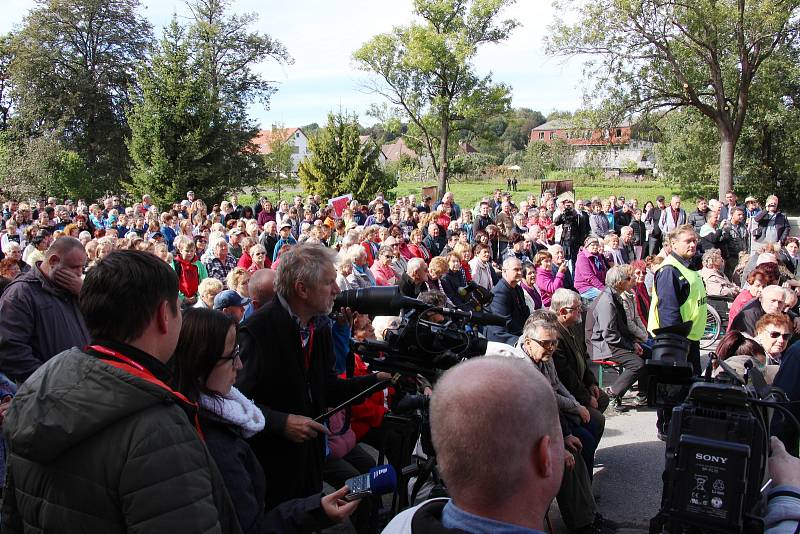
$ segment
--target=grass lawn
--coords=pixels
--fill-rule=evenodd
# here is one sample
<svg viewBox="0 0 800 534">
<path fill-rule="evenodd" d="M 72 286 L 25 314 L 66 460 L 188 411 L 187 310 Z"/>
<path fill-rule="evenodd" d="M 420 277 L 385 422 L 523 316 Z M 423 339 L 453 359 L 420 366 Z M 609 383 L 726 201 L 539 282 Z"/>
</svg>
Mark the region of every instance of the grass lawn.
<svg viewBox="0 0 800 534">
<path fill-rule="evenodd" d="M 623 196 L 627 199 L 635 198 L 639 199 L 641 207 L 648 200 L 655 201 L 656 196 L 663 195 L 668 199 L 673 192 L 669 186 L 657 181 L 638 182 L 618 181 L 598 181 L 590 185 L 580 185 L 575 188 L 578 198 L 589 199 L 595 196 L 606 198 L 611 195 Z M 506 191 L 506 183 L 504 179 L 475 182 L 451 182 L 451 189 L 455 196 L 457 202 L 463 206 L 472 206 L 483 197 L 490 196 L 494 190 L 498 188 Z M 416 194 L 419 200 L 422 186 L 436 185 L 432 182 L 405 181 L 400 183 L 393 191 L 397 196 L 406 196 L 410 194 Z M 540 181 L 532 182 L 527 181 L 518 183 L 518 191 L 513 194 L 514 201 L 526 198 L 531 193 L 539 194 L 541 190 Z"/>
<path fill-rule="evenodd" d="M 658 181 L 634 182 L 609 180 L 595 182 L 588 185 L 580 185 L 576 187 L 578 198 L 589 199 L 595 196 L 606 198 L 611 195 L 623 196 L 627 199 L 638 198 L 642 207 L 647 200 L 655 201 L 656 196 L 664 195 L 668 201 L 673 191 L 668 185 Z M 463 206 L 472 206 L 482 198 L 491 195 L 496 187 L 506 191 L 506 183 L 504 179 L 478 181 L 451 181 L 451 188 L 459 204 Z M 396 188 L 391 191 L 397 196 L 417 195 L 418 202 L 421 201 L 421 187 L 435 185 L 435 181 L 401 181 Z M 539 194 L 541 189 L 540 181 L 533 182 L 526 180 L 518 183 L 518 191 L 512 195 L 515 201 L 524 199 L 531 193 Z M 240 204 L 247 205 L 252 205 L 258 197 L 262 195 L 275 200 L 275 191 L 267 191 L 256 193 L 251 191 L 250 194 L 239 194 Z M 283 198 L 289 200 L 296 194 L 301 194 L 300 189 L 283 192 Z M 693 199 L 684 199 L 692 202 L 688 205 L 693 205 Z"/>
</svg>

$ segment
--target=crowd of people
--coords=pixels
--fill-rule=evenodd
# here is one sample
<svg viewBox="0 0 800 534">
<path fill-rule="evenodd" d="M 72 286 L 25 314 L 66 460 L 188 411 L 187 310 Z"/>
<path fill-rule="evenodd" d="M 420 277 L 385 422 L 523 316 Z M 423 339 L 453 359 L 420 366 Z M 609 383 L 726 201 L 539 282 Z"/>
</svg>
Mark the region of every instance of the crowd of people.
<svg viewBox="0 0 800 534">
<path fill-rule="evenodd" d="M 371 372 L 367 363 L 349 350 L 349 340 L 385 339 L 402 319 L 333 309 L 336 295 L 349 289 L 395 285 L 401 294 L 443 307 L 474 311 L 473 287 L 493 296 L 485 311 L 504 317 L 506 324 L 483 329 L 491 348 L 489 356 L 457 366 L 434 384 L 418 376 L 419 394 L 433 396 L 430 412 L 433 443 L 452 500 L 433 501 L 397 516 L 386 532 L 411 532 L 415 520 L 434 528 L 491 533 L 511 524 L 541 530 L 543 516 L 554 498 L 570 532 L 614 532 L 616 525 L 599 514 L 592 488 L 595 452 L 604 434 L 606 410 L 624 411 L 647 404 L 647 362 L 659 332 L 672 332 L 688 340 L 688 360 L 700 374 L 700 340 L 705 333 L 707 305 L 718 308 L 729 326 L 717 349 L 717 373 L 740 373 L 754 365 L 793 399 L 800 399 L 798 288 L 800 284 L 800 245 L 773 195 L 761 206 L 756 198 L 696 199 L 695 211 L 684 209 L 680 196 L 643 201 L 619 197 L 576 199 L 572 193 L 521 196 L 498 190 L 470 206 L 460 206 L 450 191 L 437 200 L 412 195 L 389 202 L 381 193 L 367 203 L 354 200 L 342 211 L 315 195 L 245 206 L 234 196 L 210 208 L 191 191 L 171 206 L 156 206 L 148 195 L 136 200 L 114 195 L 94 203 L 49 198 L 30 202 L 6 201 L 3 207 L 0 314 L 0 408 L 7 452 L 3 531 L 58 531 L 61 525 L 80 523 L 82 531 L 312 532 L 348 518 L 357 532 L 374 531 L 376 501 L 347 502 L 345 481 L 376 466 L 365 445 L 382 450 L 399 471 L 408 458 L 382 423 L 398 395 L 387 372 Z M 610 387 L 600 388 L 591 361 L 620 365 L 622 372 Z M 778 422 L 775 433 L 796 457 L 798 431 Z M 346 410 L 321 419 L 330 408 L 383 383 Z M 659 412 L 657 435 L 666 441 L 671 414 Z M 774 529 L 796 525 L 800 513 L 776 518 Z M 781 501 L 799 484 L 786 475 Z M 339 490 L 322 496 L 323 482 Z M 799 467 L 781 456 L 788 470 Z"/>
</svg>

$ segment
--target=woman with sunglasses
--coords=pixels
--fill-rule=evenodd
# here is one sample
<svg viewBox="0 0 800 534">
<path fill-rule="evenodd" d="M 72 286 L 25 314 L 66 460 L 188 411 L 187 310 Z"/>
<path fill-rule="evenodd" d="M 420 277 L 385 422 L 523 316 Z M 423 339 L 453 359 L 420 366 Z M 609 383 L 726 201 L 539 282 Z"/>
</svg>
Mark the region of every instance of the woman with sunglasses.
<svg viewBox="0 0 800 534">
<path fill-rule="evenodd" d="M 236 339 L 236 324 L 232 318 L 217 311 L 202 309 L 189 309 L 183 313 L 183 323 L 173 359 L 174 371 L 174 387 L 199 406 L 199 420 L 207 447 L 222 475 L 228 492 L 235 507 L 242 531 L 246 533 L 279 532 L 310 532 L 322 529 L 349 516 L 356 508 L 358 502 L 346 503 L 342 499 L 348 490 L 346 486 L 327 496 L 315 495 L 283 503 L 272 510 L 266 510 L 264 506 L 267 481 L 262 468 L 246 440 L 264 429 L 266 419 L 260 409 L 233 386 L 242 364 Z"/>
<path fill-rule="evenodd" d="M 784 313 L 767 314 L 760 318 L 756 324 L 755 331 L 755 338 L 765 350 L 767 358 L 767 365 L 776 365 L 780 363 L 783 351 L 787 348 L 793 333 L 792 323 L 788 316 Z"/>
</svg>

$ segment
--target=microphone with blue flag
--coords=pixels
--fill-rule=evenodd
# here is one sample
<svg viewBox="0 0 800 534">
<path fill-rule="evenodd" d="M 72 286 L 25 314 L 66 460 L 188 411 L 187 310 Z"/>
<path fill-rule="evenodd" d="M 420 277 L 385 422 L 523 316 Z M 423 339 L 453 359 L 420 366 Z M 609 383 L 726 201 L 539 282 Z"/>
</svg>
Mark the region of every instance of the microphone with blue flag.
<svg viewBox="0 0 800 534">
<path fill-rule="evenodd" d="M 371 468 L 368 473 L 348 479 L 345 484 L 349 489 L 348 494 L 343 499 L 348 502 L 370 496 L 379 496 L 385 494 L 394 492 L 397 485 L 397 479 L 396 472 L 392 465 L 387 464 Z"/>
</svg>

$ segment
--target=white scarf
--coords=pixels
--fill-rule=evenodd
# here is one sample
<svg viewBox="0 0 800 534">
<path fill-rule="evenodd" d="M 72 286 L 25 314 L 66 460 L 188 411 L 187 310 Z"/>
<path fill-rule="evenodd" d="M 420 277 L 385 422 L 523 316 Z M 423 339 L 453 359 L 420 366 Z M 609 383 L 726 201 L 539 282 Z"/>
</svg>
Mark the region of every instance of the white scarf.
<svg viewBox="0 0 800 534">
<path fill-rule="evenodd" d="M 265 426 L 265 418 L 262 412 L 252 401 L 248 399 L 233 386 L 227 395 L 215 398 L 204 394 L 200 396 L 200 406 L 223 421 L 237 427 L 242 437 L 248 438 L 263 430 Z"/>
</svg>

